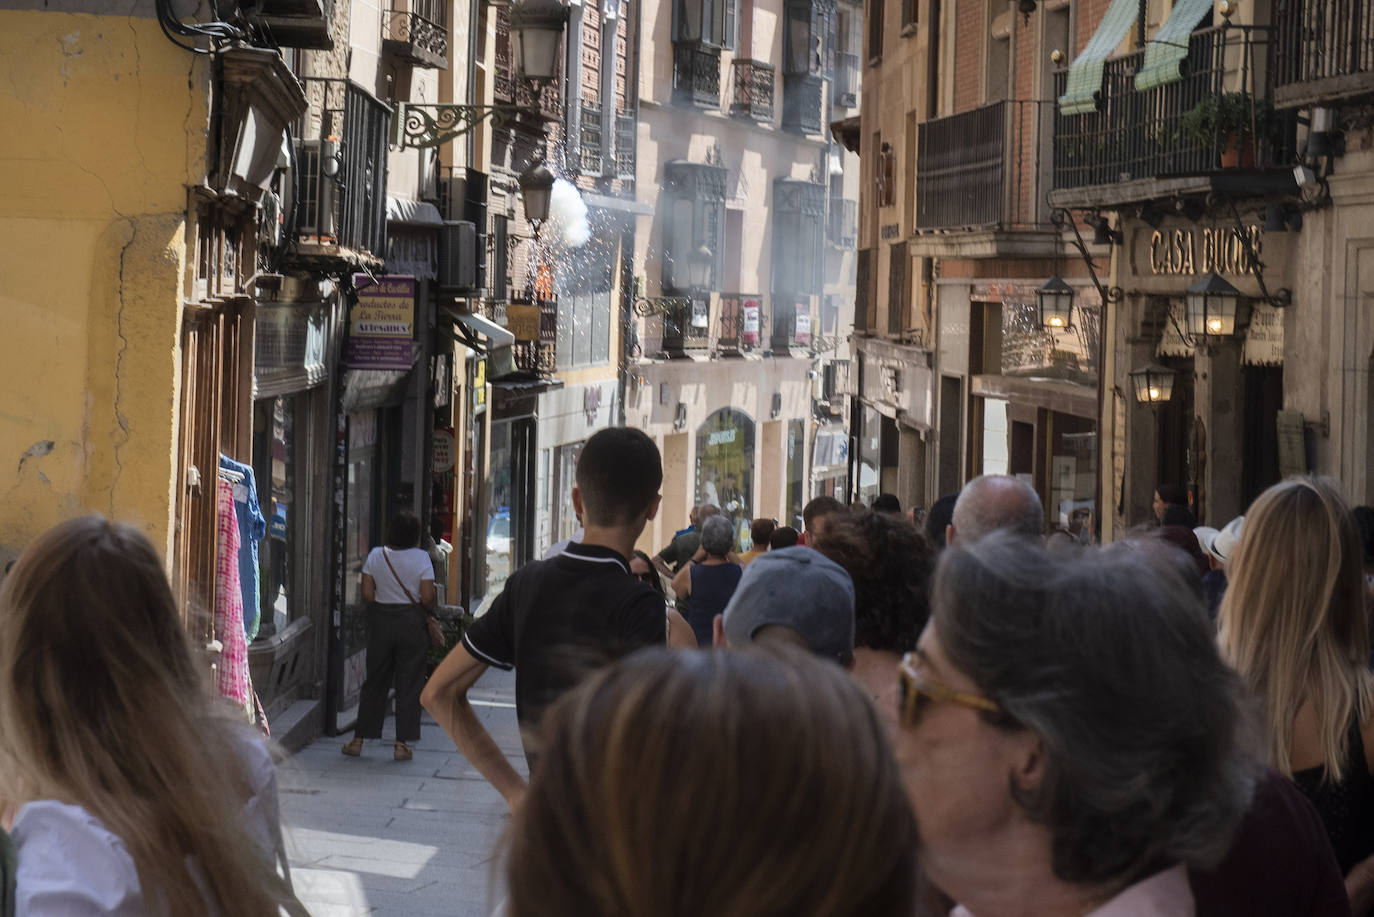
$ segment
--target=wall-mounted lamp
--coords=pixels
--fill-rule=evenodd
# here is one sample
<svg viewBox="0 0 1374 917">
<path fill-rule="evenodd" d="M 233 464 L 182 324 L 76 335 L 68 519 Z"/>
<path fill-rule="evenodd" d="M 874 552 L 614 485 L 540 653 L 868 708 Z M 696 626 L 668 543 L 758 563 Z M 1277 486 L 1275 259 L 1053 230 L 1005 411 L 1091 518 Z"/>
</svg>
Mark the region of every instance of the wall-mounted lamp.
<svg viewBox="0 0 1374 917">
<path fill-rule="evenodd" d="M 688 414 L 688 405 L 684 402 L 680 401 L 677 405 L 674 422 L 674 431 L 680 431 L 684 430 L 687 424 Z"/>
<path fill-rule="evenodd" d="M 1084 217 L 1084 222 L 1094 229 L 1094 245 L 1119 245 L 1122 241 L 1122 234 L 1111 227 L 1109 219 L 1097 213 L 1091 213 Z"/>
<path fill-rule="evenodd" d="M 1036 290 L 1038 323 L 1040 327 L 1046 330 L 1071 328 L 1071 320 L 1074 291 L 1057 273 Z"/>
<path fill-rule="evenodd" d="M 552 172 L 541 162 L 519 176 L 519 185 L 526 219 L 535 226 L 536 236 L 539 228 L 549 215 L 551 191 L 556 179 Z"/>
<path fill-rule="evenodd" d="M 1161 365 L 1152 363 L 1129 372 L 1137 402 L 1154 406 L 1171 401 L 1176 374 L 1174 370 Z"/>
<path fill-rule="evenodd" d="M 1236 287 L 1214 272 L 1208 272 L 1186 289 L 1187 329 L 1184 338 L 1192 345 L 1205 347 L 1216 339 L 1232 336 L 1235 332 L 1236 312 L 1240 294 Z"/>
<path fill-rule="evenodd" d="M 782 410 L 782 396 L 780 392 L 776 392 L 772 394 L 771 409 L 771 419 L 776 419 L 781 416 Z"/>
</svg>

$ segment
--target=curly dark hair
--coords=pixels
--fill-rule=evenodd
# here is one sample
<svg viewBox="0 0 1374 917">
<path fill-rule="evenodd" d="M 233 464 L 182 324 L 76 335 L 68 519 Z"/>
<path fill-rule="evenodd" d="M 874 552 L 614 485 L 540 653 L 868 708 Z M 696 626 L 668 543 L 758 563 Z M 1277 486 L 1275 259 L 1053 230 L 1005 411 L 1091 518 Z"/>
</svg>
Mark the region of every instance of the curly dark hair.
<svg viewBox="0 0 1374 917">
<path fill-rule="evenodd" d="M 929 594 L 937 554 L 927 537 L 905 518 L 876 511 L 832 516 L 824 534 L 817 538 L 815 548 L 845 569 L 853 580 L 856 604 L 855 646 L 902 653 L 913 650 L 930 614 Z"/>
</svg>

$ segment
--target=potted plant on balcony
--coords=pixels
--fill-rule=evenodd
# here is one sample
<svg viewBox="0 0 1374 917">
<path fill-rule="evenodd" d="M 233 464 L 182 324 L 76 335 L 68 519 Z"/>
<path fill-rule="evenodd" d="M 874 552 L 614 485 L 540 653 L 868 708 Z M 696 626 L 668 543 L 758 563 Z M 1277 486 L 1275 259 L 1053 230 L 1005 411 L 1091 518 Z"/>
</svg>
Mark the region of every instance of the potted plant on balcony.
<svg viewBox="0 0 1374 917">
<path fill-rule="evenodd" d="M 1226 92 L 1216 95 L 1207 95 L 1180 118 L 1180 126 L 1184 136 L 1205 149 L 1217 140 L 1221 168 L 1250 168 L 1254 166 L 1257 139 L 1267 136 L 1273 120 L 1273 108 L 1268 99 L 1255 99 L 1247 92 Z"/>
</svg>

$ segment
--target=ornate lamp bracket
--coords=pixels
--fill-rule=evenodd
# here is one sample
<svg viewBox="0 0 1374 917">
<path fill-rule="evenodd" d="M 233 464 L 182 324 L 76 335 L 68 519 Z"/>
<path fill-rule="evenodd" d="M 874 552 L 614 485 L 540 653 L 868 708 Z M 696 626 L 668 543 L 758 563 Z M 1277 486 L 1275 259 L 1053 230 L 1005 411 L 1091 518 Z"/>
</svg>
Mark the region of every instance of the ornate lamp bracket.
<svg viewBox="0 0 1374 917">
<path fill-rule="evenodd" d="M 538 110 L 512 104 L 472 105 L 453 103 L 413 103 L 399 102 L 393 119 L 392 144 L 399 149 L 437 147 L 450 140 L 465 134 L 484 121 L 490 121 L 492 127 L 498 129 L 513 127 L 521 119 L 534 119 L 542 122 L 548 119 Z"/>
<path fill-rule="evenodd" d="M 658 314 L 667 314 L 675 310 L 688 308 L 692 305 L 690 298 L 678 296 L 667 296 L 663 297 L 641 297 L 635 300 L 633 308 L 636 314 L 642 317 L 648 317 Z"/>
<path fill-rule="evenodd" d="M 1099 278 L 1091 255 L 1075 221 L 1069 211 L 1063 208 L 1056 208 L 1051 211 L 1050 218 L 1052 224 L 1061 231 L 1067 226 L 1073 233 L 1073 239 L 1069 241 L 1079 253 L 1088 270 L 1091 281 L 1097 290 L 1104 305 L 1119 303 L 1124 299 L 1124 292 L 1119 286 L 1105 287 Z"/>
</svg>

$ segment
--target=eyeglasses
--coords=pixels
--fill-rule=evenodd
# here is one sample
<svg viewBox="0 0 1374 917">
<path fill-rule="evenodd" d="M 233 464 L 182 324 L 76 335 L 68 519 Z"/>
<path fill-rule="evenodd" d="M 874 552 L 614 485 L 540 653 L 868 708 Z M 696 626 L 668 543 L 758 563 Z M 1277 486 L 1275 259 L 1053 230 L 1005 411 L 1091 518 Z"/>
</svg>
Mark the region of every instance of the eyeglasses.
<svg viewBox="0 0 1374 917">
<path fill-rule="evenodd" d="M 903 725 L 914 725 L 924 708 L 933 702 L 949 702 L 969 708 L 998 714 L 1002 710 L 994 701 L 977 694 L 961 691 L 925 680 L 915 669 L 915 654 L 908 652 L 899 663 L 900 685 L 900 718 Z"/>
</svg>

